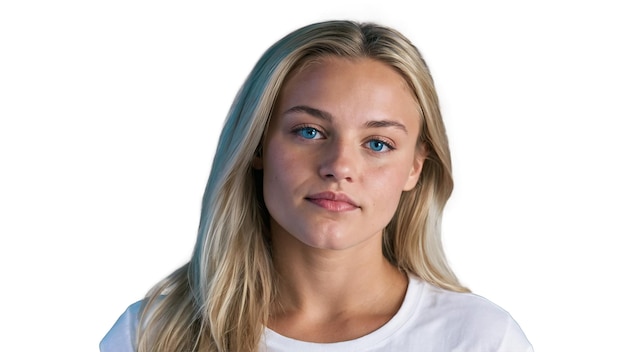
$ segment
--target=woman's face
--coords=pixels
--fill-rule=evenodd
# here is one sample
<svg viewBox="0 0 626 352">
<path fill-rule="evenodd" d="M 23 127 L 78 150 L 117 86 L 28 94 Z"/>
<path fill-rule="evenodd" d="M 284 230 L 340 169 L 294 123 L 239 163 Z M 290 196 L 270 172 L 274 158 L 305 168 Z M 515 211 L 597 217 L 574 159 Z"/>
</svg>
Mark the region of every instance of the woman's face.
<svg viewBox="0 0 626 352">
<path fill-rule="evenodd" d="M 382 230 L 390 221 L 397 208 L 402 191 L 411 190 L 417 183 L 425 156 L 416 145 L 419 132 L 420 119 L 418 107 L 404 79 L 386 64 L 370 59 L 349 60 L 340 58 L 325 58 L 290 76 L 283 87 L 272 116 L 262 156 L 264 200 L 270 214 L 272 236 L 290 236 L 307 246 L 322 249 L 346 249 L 371 241 L 381 241 Z"/>
</svg>

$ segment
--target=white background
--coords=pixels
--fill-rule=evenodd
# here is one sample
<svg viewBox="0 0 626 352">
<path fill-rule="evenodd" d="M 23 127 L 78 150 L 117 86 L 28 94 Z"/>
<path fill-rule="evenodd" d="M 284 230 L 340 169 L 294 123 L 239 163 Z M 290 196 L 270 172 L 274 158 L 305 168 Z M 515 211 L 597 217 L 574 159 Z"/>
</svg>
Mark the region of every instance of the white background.
<svg viewBox="0 0 626 352">
<path fill-rule="evenodd" d="M 624 182 L 626 64 L 624 12 L 616 1 L 456 1 L 411 1 L 411 8 L 401 1 L 236 2 L 164 1 L 24 1 L 4 1 L 0 6 L 0 262 L 2 286 L 0 307 L 1 351 L 97 351 L 97 344 L 129 303 L 139 300 L 154 283 L 188 260 L 195 238 L 202 194 L 221 125 L 234 95 L 253 65 L 265 49 L 289 31 L 314 21 L 337 18 L 377 21 L 398 28 L 414 41 L 432 68 L 451 142 L 456 188 L 444 218 L 444 239 L 449 259 L 464 284 L 512 313 L 538 351 L 625 351 L 624 252 L 626 188 Z"/>
</svg>

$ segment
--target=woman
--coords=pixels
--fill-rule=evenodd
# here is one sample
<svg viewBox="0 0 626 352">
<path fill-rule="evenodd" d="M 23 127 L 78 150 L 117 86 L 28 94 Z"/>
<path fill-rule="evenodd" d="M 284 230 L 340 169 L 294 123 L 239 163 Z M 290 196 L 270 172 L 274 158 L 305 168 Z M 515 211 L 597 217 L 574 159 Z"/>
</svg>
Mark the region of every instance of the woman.
<svg viewBox="0 0 626 352">
<path fill-rule="evenodd" d="M 452 190 L 451 165 L 447 139 L 432 78 L 418 51 L 401 33 L 383 26 L 342 21 L 330 21 L 306 26 L 277 41 L 259 60 L 235 100 L 222 131 L 204 198 L 197 241 L 191 261 L 154 287 L 143 301 L 134 304 L 125 312 L 101 343 L 101 351 L 532 351 L 531 346 L 517 324 L 505 311 L 462 287 L 446 262 L 440 238 L 440 224 L 443 208 Z"/>
</svg>

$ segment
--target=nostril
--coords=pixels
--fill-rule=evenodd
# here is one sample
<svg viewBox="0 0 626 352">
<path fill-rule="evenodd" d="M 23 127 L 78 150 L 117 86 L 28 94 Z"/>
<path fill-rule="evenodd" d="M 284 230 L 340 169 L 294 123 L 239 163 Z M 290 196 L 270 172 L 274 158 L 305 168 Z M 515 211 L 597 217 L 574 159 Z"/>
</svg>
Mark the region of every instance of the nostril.
<svg viewBox="0 0 626 352">
<path fill-rule="evenodd" d="M 318 173 L 319 177 L 328 180 L 346 180 L 352 182 L 352 177 L 356 167 L 356 162 L 352 155 L 351 145 L 338 145 L 337 147 L 327 151 L 320 163 Z"/>
</svg>

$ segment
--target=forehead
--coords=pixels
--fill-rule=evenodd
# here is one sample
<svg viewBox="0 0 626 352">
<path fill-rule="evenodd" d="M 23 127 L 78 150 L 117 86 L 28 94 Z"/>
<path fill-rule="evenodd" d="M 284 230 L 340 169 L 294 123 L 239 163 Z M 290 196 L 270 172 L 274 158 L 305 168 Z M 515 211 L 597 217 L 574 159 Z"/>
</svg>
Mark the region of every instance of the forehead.
<svg viewBox="0 0 626 352">
<path fill-rule="evenodd" d="M 350 107 L 353 109 L 359 107 L 380 111 L 387 110 L 394 114 L 411 115 L 420 111 L 414 92 L 401 74 L 394 68 L 383 62 L 369 58 L 356 58 L 324 57 L 306 63 L 287 77 L 280 92 L 275 112 L 280 113 L 291 106 L 301 104 L 314 104 L 316 108 L 342 109 Z"/>
<path fill-rule="evenodd" d="M 389 64 L 379 60 L 367 57 L 344 57 L 328 55 L 307 59 L 296 66 L 287 76 L 279 93 L 282 93 L 288 89 L 293 89 L 295 85 L 317 83 L 316 79 L 327 79 L 331 76 L 348 71 L 351 75 L 342 75 L 342 80 L 346 80 L 350 76 L 351 80 L 379 78 L 388 78 L 387 83 L 393 79 L 396 85 L 410 95 L 417 101 L 414 93 L 403 74 L 397 69 Z"/>
</svg>

